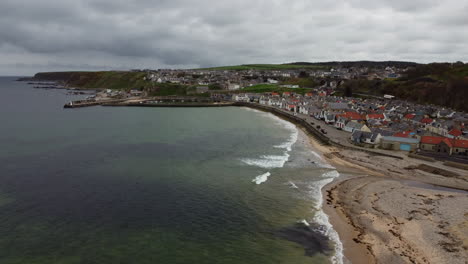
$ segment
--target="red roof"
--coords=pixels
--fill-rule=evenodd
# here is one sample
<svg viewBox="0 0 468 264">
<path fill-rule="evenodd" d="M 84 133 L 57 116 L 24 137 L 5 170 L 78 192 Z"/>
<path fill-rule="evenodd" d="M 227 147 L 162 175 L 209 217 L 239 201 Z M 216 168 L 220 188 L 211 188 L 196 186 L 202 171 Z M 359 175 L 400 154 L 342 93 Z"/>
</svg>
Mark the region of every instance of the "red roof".
<svg viewBox="0 0 468 264">
<path fill-rule="evenodd" d="M 278 93 L 274 92 L 271 94 L 272 96 L 279 95 Z"/>
<path fill-rule="evenodd" d="M 442 142 L 443 142 L 450 147 L 463 148 L 464 148 L 468 149 L 468 140 L 460 139 L 452 139 L 441 137 L 424 136 L 422 137 L 421 138 L 421 143 L 424 144 L 435 144 L 433 145 L 439 144 Z"/>
<path fill-rule="evenodd" d="M 411 132 L 414 132 L 412 131 L 402 131 L 404 132 L 399 132 L 394 134 L 393 136 L 396 137 L 400 137 L 405 138 L 409 137 Z"/>
<path fill-rule="evenodd" d="M 289 105 L 289 108 L 294 108 L 296 106 L 294 105 Z"/>
<path fill-rule="evenodd" d="M 453 147 L 453 146 L 449 139 L 447 138 L 445 138 L 441 141 L 443 142 L 451 148 Z"/>
<path fill-rule="evenodd" d="M 290 92 L 283 92 L 283 95 L 290 95 L 292 93 Z"/>
<path fill-rule="evenodd" d="M 360 120 L 364 118 L 358 113 L 356 112 L 345 112 L 345 113 L 338 116 L 341 116 L 347 119 L 354 120 Z"/>
<path fill-rule="evenodd" d="M 308 92 L 310 93 L 306 93 L 306 96 L 312 96 L 314 94 L 312 93 Z"/>
<path fill-rule="evenodd" d="M 425 124 L 429 124 L 432 123 L 433 119 L 429 118 L 423 118 L 420 122 Z"/>
<path fill-rule="evenodd" d="M 462 135 L 462 132 L 460 130 L 456 129 L 452 129 L 449 133 L 451 135 L 457 137 Z"/>
<path fill-rule="evenodd" d="M 383 119 L 385 118 L 383 114 L 368 114 L 367 117 L 367 119 Z"/>
<path fill-rule="evenodd" d="M 445 138 L 441 137 L 428 136 L 425 136 L 421 137 L 421 143 L 424 144 L 433 144 L 435 145 L 440 143 Z"/>
<path fill-rule="evenodd" d="M 468 140 L 452 139 L 446 138 L 442 141 L 450 147 L 463 148 L 468 148 Z"/>
<path fill-rule="evenodd" d="M 452 142 L 454 146 L 455 147 L 460 148 L 464 148 L 468 149 L 468 140 L 458 139 L 454 140 L 452 140 Z"/>
<path fill-rule="evenodd" d="M 407 114 L 403 117 L 406 119 L 413 119 L 415 116 L 415 114 Z"/>
</svg>

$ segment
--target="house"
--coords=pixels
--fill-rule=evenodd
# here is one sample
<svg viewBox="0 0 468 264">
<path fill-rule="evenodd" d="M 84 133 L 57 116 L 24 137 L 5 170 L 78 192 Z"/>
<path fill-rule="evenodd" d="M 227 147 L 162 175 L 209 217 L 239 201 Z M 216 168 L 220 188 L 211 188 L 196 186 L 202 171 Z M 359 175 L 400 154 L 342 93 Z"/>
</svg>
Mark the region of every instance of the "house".
<svg viewBox="0 0 468 264">
<path fill-rule="evenodd" d="M 285 108 L 287 110 L 293 112 L 297 112 L 297 105 L 291 104 L 287 104 Z"/>
<path fill-rule="evenodd" d="M 327 106 L 328 109 L 334 111 L 344 111 L 349 109 L 349 107 L 347 103 L 329 103 Z"/>
<path fill-rule="evenodd" d="M 456 138 L 462 136 L 463 132 L 458 129 L 453 129 L 449 131 L 447 137 L 452 138 Z"/>
<path fill-rule="evenodd" d="M 381 139 L 380 147 L 384 149 L 391 150 L 413 151 L 414 151 L 418 148 L 420 140 L 417 138 L 406 138 L 400 137 L 386 136 Z"/>
<path fill-rule="evenodd" d="M 342 117 L 343 117 L 348 120 L 354 120 L 359 121 L 357 120 L 362 120 L 363 118 L 359 113 L 355 112 L 345 112 L 344 114 L 338 115 Z"/>
<path fill-rule="evenodd" d="M 333 124 L 335 121 L 335 115 L 333 114 L 327 114 L 326 116 L 325 114 L 325 118 L 324 121 L 328 124 Z"/>
<path fill-rule="evenodd" d="M 416 133 L 410 130 L 408 131 L 398 132 L 392 135 L 395 137 L 398 137 L 407 138 L 415 134 Z"/>
<path fill-rule="evenodd" d="M 429 118 L 424 118 L 419 122 L 422 124 L 425 126 L 426 126 L 432 123 L 433 121 L 433 119 Z"/>
<path fill-rule="evenodd" d="M 299 105 L 299 113 L 307 115 L 314 116 L 322 111 L 320 110 L 314 106 L 305 105 L 301 105 L 300 107 Z"/>
<path fill-rule="evenodd" d="M 246 94 L 236 94 L 234 95 L 233 95 L 232 99 L 233 101 L 242 102 L 250 102 L 250 99 L 248 95 Z"/>
<path fill-rule="evenodd" d="M 240 89 L 240 85 L 236 83 L 228 83 L 227 85 L 227 89 L 230 90 L 238 90 Z"/>
<path fill-rule="evenodd" d="M 382 137 L 379 133 L 366 132 L 362 131 L 355 130 L 352 134 L 351 137 L 352 142 L 356 144 L 362 145 L 366 147 L 370 147 L 375 148 L 379 143 Z"/>
<path fill-rule="evenodd" d="M 143 95 L 143 92 L 141 91 L 132 89 L 130 92 L 131 96 L 139 96 Z"/>
<path fill-rule="evenodd" d="M 371 132 L 374 133 L 379 133 L 382 137 L 385 136 L 393 136 L 393 132 L 391 131 L 378 128 L 371 128 Z"/>
<path fill-rule="evenodd" d="M 269 100 L 269 98 L 265 96 L 261 96 L 259 99 L 259 104 L 266 105 L 268 104 Z"/>
<path fill-rule="evenodd" d="M 386 119 L 385 114 L 367 114 L 366 116 L 366 120 L 384 120 Z"/>
<path fill-rule="evenodd" d="M 268 104 L 269 106 L 273 106 L 280 107 L 281 105 L 281 100 L 278 98 L 269 98 L 268 100 Z"/>
<path fill-rule="evenodd" d="M 345 117 L 339 116 L 338 117 L 335 123 L 335 127 L 339 129 L 344 129 L 345 125 L 346 125 L 347 119 Z"/>
<path fill-rule="evenodd" d="M 403 119 L 403 120 L 408 121 L 412 120 L 415 116 L 415 114 L 406 114 Z"/>
<path fill-rule="evenodd" d="M 353 132 L 357 130 L 358 131 L 371 132 L 371 130 L 364 124 L 359 123 L 354 121 L 349 121 L 345 126 L 343 130 L 349 132 L 353 133 Z"/>
<path fill-rule="evenodd" d="M 420 145 L 420 149 L 426 151 L 438 151 L 438 147 L 444 138 L 442 137 L 426 136 L 422 136 L 421 138 Z"/>
<path fill-rule="evenodd" d="M 449 155 L 455 155 L 453 154 L 467 156 L 468 154 L 468 140 L 453 139 L 445 138 L 439 143 L 437 150 L 437 152 L 446 153 Z"/>
<path fill-rule="evenodd" d="M 456 140 L 452 140 L 453 147 L 452 152 L 452 154 L 468 156 L 468 140 L 462 139 L 454 139 Z"/>
</svg>

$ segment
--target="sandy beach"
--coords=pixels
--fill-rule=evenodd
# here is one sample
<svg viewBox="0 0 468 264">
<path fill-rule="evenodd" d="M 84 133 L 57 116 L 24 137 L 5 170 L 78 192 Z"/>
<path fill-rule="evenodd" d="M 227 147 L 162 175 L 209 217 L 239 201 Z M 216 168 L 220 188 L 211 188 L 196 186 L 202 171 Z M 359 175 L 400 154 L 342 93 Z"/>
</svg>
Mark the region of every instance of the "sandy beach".
<svg viewBox="0 0 468 264">
<path fill-rule="evenodd" d="M 339 234 L 344 246 L 345 263 L 441 263 L 466 264 L 468 257 L 468 191 L 468 171 L 444 166 L 442 163 L 430 162 L 406 157 L 402 160 L 383 156 L 373 156 L 360 151 L 340 149 L 321 145 L 310 136 L 311 144 L 315 151 L 319 151 L 330 164 L 337 168 L 342 176 L 322 189 L 325 203 L 323 207 L 335 229 Z M 452 172 L 450 177 L 440 175 L 415 168 L 424 164 Z"/>
</svg>

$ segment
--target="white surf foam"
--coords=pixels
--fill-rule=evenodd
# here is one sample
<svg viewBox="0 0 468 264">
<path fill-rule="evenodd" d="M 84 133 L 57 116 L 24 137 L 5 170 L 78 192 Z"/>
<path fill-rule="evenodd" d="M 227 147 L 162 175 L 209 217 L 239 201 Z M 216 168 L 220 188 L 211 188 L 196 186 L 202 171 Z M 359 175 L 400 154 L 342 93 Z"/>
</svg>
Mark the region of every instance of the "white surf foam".
<svg viewBox="0 0 468 264">
<path fill-rule="evenodd" d="M 319 224 L 322 228 L 318 231 L 330 238 L 334 243 L 335 250 L 335 254 L 332 258 L 332 263 L 337 264 L 343 264 L 343 245 L 339 237 L 338 233 L 334 230 L 332 225 L 330 224 L 328 216 L 324 212 L 322 208 L 323 202 L 322 191 L 321 191 L 323 187 L 334 180 L 334 178 L 339 177 L 339 173 L 335 170 L 329 171 L 323 174 L 324 179 L 316 182 L 310 186 L 311 190 L 311 194 L 317 201 L 315 208 L 316 209 L 316 213 L 313 219 L 315 223 Z"/>
<path fill-rule="evenodd" d="M 289 182 L 289 183 L 291 187 L 291 188 L 298 189 L 300 189 L 298 187 L 294 182 L 290 181 Z"/>
<path fill-rule="evenodd" d="M 275 116 L 272 116 L 276 118 L 277 123 L 282 125 L 285 128 L 291 132 L 291 133 L 287 141 L 278 145 L 273 146 L 276 148 L 287 149 L 285 150 L 290 151 L 292 150 L 292 146 L 297 142 L 298 138 L 299 132 L 296 126 L 293 124 L 287 121 L 281 119 Z"/>
<path fill-rule="evenodd" d="M 310 226 L 310 224 L 304 219 L 298 222 L 301 223 L 305 225 L 306 226 Z"/>
<path fill-rule="evenodd" d="M 245 158 L 247 159 L 241 159 L 241 161 L 248 165 L 253 166 L 255 166 L 268 169 L 275 168 L 282 168 L 289 158 L 289 155 L 286 151 L 285 154 L 281 156 L 277 155 L 264 155 L 257 159 L 251 159 Z"/>
<path fill-rule="evenodd" d="M 256 178 L 251 181 L 254 182 L 258 185 L 266 181 L 267 181 L 268 177 L 271 176 L 270 172 L 267 172 L 267 173 L 257 176 Z"/>
</svg>

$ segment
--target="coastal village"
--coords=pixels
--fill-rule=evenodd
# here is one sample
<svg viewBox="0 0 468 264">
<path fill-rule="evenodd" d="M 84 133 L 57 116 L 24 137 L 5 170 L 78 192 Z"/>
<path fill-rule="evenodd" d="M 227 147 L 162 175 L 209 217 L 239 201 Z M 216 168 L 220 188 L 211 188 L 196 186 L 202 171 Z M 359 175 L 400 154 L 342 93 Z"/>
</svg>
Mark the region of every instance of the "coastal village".
<svg viewBox="0 0 468 264">
<path fill-rule="evenodd" d="M 157 84 L 163 83 L 180 84 L 195 87 L 187 96 L 149 98 L 145 91 L 133 90 L 127 92 L 107 89 L 86 99 L 90 103 L 112 99 L 124 98 L 127 102 L 151 104 L 155 106 L 167 103 L 182 103 L 239 102 L 257 104 L 280 109 L 299 117 L 316 119 L 316 128 L 327 136 L 343 144 L 366 148 L 417 153 L 432 158 L 468 163 L 468 114 L 434 105 L 420 105 L 399 99 L 392 95 L 361 97 L 345 97 L 336 95 L 336 87 L 350 79 L 363 78 L 371 80 L 398 78 L 408 69 L 389 67 L 376 69 L 352 67 L 348 68 L 272 70 L 132 70 L 136 72 L 145 72 L 144 80 Z M 304 93 L 294 92 L 299 88 L 306 88 L 286 83 L 290 80 L 301 76 L 307 76 L 322 80 L 317 87 L 309 88 Z M 243 92 L 250 87 L 254 87 L 259 85 L 289 89 L 284 92 L 269 92 L 261 93 Z"/>
<path fill-rule="evenodd" d="M 290 112 L 296 115 L 312 117 L 317 120 L 323 121 L 328 127 L 342 131 L 341 135 L 348 136 L 348 140 L 353 144 L 361 147 L 399 151 L 409 151 L 436 158 L 444 158 L 468 162 L 468 114 L 434 106 L 423 106 L 395 99 L 390 96 L 380 99 L 347 98 L 328 95 L 326 91 L 320 90 L 315 90 L 304 95 L 296 94 L 292 92 L 272 93 L 260 95 L 256 94 L 234 94 L 232 100 L 236 101 L 257 103 L 274 107 Z"/>
</svg>

